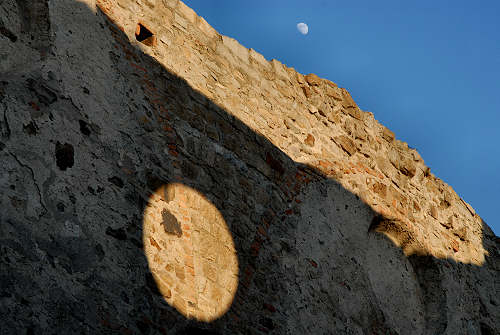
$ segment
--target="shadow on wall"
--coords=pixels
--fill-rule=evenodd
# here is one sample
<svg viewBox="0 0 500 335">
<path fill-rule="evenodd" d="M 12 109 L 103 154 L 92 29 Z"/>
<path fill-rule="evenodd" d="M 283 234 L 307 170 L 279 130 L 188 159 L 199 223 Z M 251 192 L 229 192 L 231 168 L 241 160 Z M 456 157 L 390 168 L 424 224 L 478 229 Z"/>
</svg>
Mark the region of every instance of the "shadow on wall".
<svg viewBox="0 0 500 335">
<path fill-rule="evenodd" d="M 491 296 L 499 282 L 483 267 L 416 255 L 408 257 L 377 229 L 391 220 L 380 216 L 356 196 L 312 167 L 297 163 L 267 140 L 139 49 L 102 11 L 94 13 L 78 1 L 53 10 L 71 11 L 77 21 L 71 34 L 60 28 L 47 68 L 60 68 L 46 77 L 40 70 L 3 80 L 0 97 L 6 106 L 4 124 L 25 132 L 10 132 L 2 138 L 1 152 L 12 175 L 25 173 L 39 192 L 41 211 L 37 217 L 25 211 L 31 200 L 23 204 L 22 191 L 2 184 L 11 200 L 1 219 L 2 245 L 2 288 L 5 328 L 14 332 L 26 327 L 30 333 L 56 332 L 217 334 L 222 333 L 312 333 L 393 334 L 442 333 L 469 321 L 468 327 L 492 334 L 495 320 L 484 306 L 500 303 Z M 462 311 L 472 318 L 459 323 L 449 305 L 469 303 L 483 309 Z M 61 44 L 65 39 L 81 44 L 81 38 L 96 38 L 96 51 Z M 142 21 L 136 34 L 154 46 L 154 34 Z M 479 289 L 471 284 L 479 274 L 492 280 Z M 466 281 L 449 290 L 445 286 L 458 273 Z M 27 108 L 15 115 L 7 104 L 13 101 Z M 40 161 L 46 171 L 29 168 L 34 159 Z M 78 22 L 91 22 L 83 31 Z M 11 201 L 16 193 L 20 206 Z"/>
</svg>

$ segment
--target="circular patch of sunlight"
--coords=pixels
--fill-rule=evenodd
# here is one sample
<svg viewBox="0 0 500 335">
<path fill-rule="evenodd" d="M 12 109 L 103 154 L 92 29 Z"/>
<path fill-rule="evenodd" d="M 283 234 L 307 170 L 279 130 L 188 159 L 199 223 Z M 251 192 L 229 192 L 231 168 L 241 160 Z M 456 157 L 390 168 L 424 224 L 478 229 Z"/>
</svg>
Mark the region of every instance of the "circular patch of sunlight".
<svg viewBox="0 0 500 335">
<path fill-rule="evenodd" d="M 164 299 L 186 317 L 209 322 L 221 317 L 230 307 L 237 289 L 238 281 L 238 261 L 231 234 L 221 214 L 213 204 L 197 191 L 182 184 L 175 183 L 162 186 L 151 196 L 144 212 L 143 243 L 150 270 Z"/>
</svg>

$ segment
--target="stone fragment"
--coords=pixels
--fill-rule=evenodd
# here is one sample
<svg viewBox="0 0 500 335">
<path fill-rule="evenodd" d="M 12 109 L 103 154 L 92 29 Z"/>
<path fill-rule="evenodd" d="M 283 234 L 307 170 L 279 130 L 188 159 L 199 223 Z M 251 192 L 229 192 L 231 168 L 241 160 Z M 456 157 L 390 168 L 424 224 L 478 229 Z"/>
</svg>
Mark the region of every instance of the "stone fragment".
<svg viewBox="0 0 500 335">
<path fill-rule="evenodd" d="M 350 156 L 357 152 L 357 148 L 354 142 L 348 137 L 344 135 L 334 137 L 334 141 L 341 146 L 343 150 L 347 152 Z"/>
<path fill-rule="evenodd" d="M 334 108 L 328 113 L 327 117 L 328 121 L 329 121 L 336 124 L 340 124 L 341 122 L 341 116 L 339 110 L 335 108 Z"/>
<path fill-rule="evenodd" d="M 456 236 L 461 240 L 463 241 L 467 240 L 467 228 L 464 226 L 458 229 L 455 229 L 451 232 Z"/>
<path fill-rule="evenodd" d="M 315 143 L 315 138 L 310 134 L 308 134 L 307 137 L 304 142 L 305 144 L 311 147 L 313 147 Z"/>
<path fill-rule="evenodd" d="M 455 221 L 456 220 L 454 216 L 452 215 L 450 216 L 449 216 L 448 220 L 443 222 L 440 222 L 441 225 L 448 229 L 453 228 L 453 224 Z"/>
<path fill-rule="evenodd" d="M 172 295 L 170 287 L 160 279 L 156 281 L 156 283 L 160 292 L 166 299 L 170 299 Z"/>
<path fill-rule="evenodd" d="M 433 205 L 431 205 L 430 210 L 430 214 L 433 218 L 437 220 L 438 218 L 438 214 L 437 207 Z"/>
<path fill-rule="evenodd" d="M 367 133 L 363 123 L 360 122 L 349 118 L 348 117 L 345 121 L 344 128 L 348 134 L 349 134 L 355 139 L 359 139 L 363 141 L 367 140 Z"/>
<path fill-rule="evenodd" d="M 449 190 L 450 191 L 445 191 L 444 194 L 443 205 L 447 208 L 449 208 L 454 201 L 455 201 L 455 197 L 453 195 L 453 191 L 450 187 Z"/>
<path fill-rule="evenodd" d="M 331 97 L 335 100 L 340 101 L 342 100 L 342 90 L 337 87 L 327 86 L 326 90 L 325 91 L 326 95 Z"/>
<path fill-rule="evenodd" d="M 363 112 L 357 108 L 348 108 L 347 111 L 348 114 L 354 118 L 358 120 L 363 120 Z"/>
<path fill-rule="evenodd" d="M 336 83 L 335 83 L 331 81 L 327 80 L 326 79 L 327 89 L 334 88 L 334 89 L 339 87 L 338 86 Z"/>
<path fill-rule="evenodd" d="M 146 5 L 147 6 L 152 9 L 154 9 L 154 8 L 156 4 L 156 0 L 143 0 Z"/>
<path fill-rule="evenodd" d="M 183 233 L 180 224 L 175 216 L 165 209 L 163 209 L 161 213 L 162 217 L 161 225 L 162 225 L 166 233 L 169 234 L 174 235 L 178 237 L 181 237 Z"/>
<path fill-rule="evenodd" d="M 321 116 L 326 117 L 331 113 L 332 109 L 330 105 L 324 101 L 323 101 L 319 104 L 318 108 L 318 112 L 319 112 Z"/>
<path fill-rule="evenodd" d="M 289 128 L 293 133 L 298 134 L 300 133 L 300 130 L 296 126 L 292 120 L 288 118 L 285 118 L 283 121 L 283 122 L 288 130 Z"/>
<path fill-rule="evenodd" d="M 317 107 L 313 105 L 309 105 L 308 111 L 312 114 L 314 114 L 318 113 L 318 109 Z"/>
<path fill-rule="evenodd" d="M 416 172 L 416 168 L 415 164 L 412 160 L 408 159 L 403 159 L 401 162 L 400 160 L 399 169 L 401 172 L 402 173 L 410 178 L 412 178 L 415 176 Z"/>
<path fill-rule="evenodd" d="M 422 162 L 423 164 L 423 160 L 420 155 L 415 149 L 411 149 L 412 157 L 413 155 L 413 160 L 417 162 Z"/>
<path fill-rule="evenodd" d="M 297 72 L 296 74 L 297 82 L 302 85 L 306 83 L 304 76 L 300 73 Z"/>
<path fill-rule="evenodd" d="M 305 76 L 305 80 L 311 85 L 315 86 L 319 86 L 323 80 L 320 78 L 315 74 L 312 73 Z"/>
<path fill-rule="evenodd" d="M 382 132 L 381 134 L 382 138 L 389 142 L 393 142 L 395 138 L 395 136 L 393 132 L 386 128 L 387 127 L 382 126 Z"/>
<path fill-rule="evenodd" d="M 308 86 L 302 86 L 302 88 L 303 92 L 306 97 L 306 98 L 310 98 L 311 97 L 313 93 L 310 87 Z"/>
<path fill-rule="evenodd" d="M 376 156 L 375 160 L 377 165 L 381 172 L 385 174 L 387 177 L 392 178 L 392 177 L 396 172 L 395 168 L 393 166 L 387 158 L 387 157 L 379 155 L 380 156 Z"/>
<path fill-rule="evenodd" d="M 350 94 L 346 89 L 343 88 L 341 89 L 342 93 L 342 105 L 346 108 L 353 108 L 358 109 L 358 107 L 352 98 Z"/>
<path fill-rule="evenodd" d="M 404 207 L 406 207 L 407 201 L 407 199 L 404 194 L 401 193 L 398 189 L 391 185 L 389 191 L 390 189 L 390 194 L 392 198 L 393 204 L 393 205 L 399 209 L 401 209 Z M 395 205 L 394 203 L 395 200 Z"/>
<path fill-rule="evenodd" d="M 377 182 L 372 186 L 372 190 L 376 193 L 382 198 L 385 199 L 387 194 L 387 188 L 385 184 L 378 182 Z"/>
<path fill-rule="evenodd" d="M 175 21 L 177 25 L 185 30 L 187 29 L 188 25 L 188 21 L 182 16 L 176 13 L 175 14 Z"/>
</svg>

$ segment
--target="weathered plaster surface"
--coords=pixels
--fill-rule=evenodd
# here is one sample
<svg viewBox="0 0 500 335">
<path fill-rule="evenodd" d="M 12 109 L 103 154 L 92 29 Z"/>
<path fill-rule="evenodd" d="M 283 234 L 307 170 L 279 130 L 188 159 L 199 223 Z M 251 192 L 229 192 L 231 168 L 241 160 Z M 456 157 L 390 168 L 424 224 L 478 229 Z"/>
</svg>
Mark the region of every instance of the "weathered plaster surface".
<svg viewBox="0 0 500 335">
<path fill-rule="evenodd" d="M 420 155 L 374 119 L 373 115 L 360 110 L 345 89 L 312 74 L 305 76 L 218 33 L 179 0 L 99 0 L 95 1 L 5 0 L 0 3 L 0 309 L 2 334 L 82 333 L 251 334 L 498 334 L 500 330 L 500 265 L 498 238 L 467 203 L 426 167 Z M 152 31 L 154 38 L 147 46 L 134 39 L 138 22 Z M 177 184 L 179 191 L 167 191 Z"/>
</svg>

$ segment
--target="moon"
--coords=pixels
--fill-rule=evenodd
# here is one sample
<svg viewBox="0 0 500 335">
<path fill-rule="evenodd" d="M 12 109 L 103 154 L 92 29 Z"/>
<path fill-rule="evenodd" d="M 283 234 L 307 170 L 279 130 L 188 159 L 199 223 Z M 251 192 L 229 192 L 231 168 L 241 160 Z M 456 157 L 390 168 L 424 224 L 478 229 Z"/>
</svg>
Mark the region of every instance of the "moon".
<svg viewBox="0 0 500 335">
<path fill-rule="evenodd" d="M 308 33 L 308 25 L 304 23 L 298 23 L 297 26 L 298 31 L 302 34 L 305 35 L 309 34 Z"/>
</svg>

